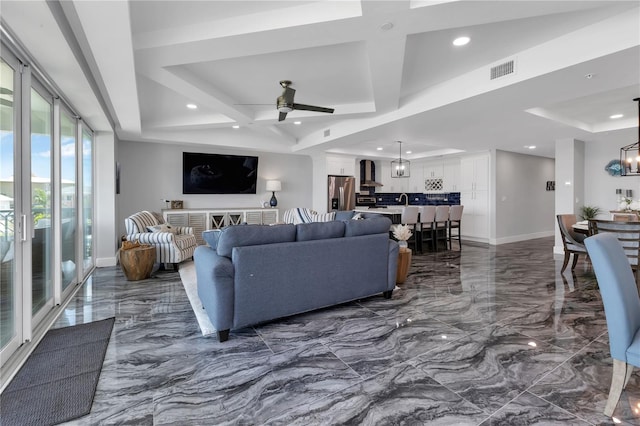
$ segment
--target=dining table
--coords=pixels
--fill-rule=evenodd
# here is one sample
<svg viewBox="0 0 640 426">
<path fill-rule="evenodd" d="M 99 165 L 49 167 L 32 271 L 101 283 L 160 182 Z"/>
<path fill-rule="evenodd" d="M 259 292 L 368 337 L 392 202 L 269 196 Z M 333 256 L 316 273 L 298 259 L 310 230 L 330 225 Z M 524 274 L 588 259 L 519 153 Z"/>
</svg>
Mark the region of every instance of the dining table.
<svg viewBox="0 0 640 426">
<path fill-rule="evenodd" d="M 577 233 L 588 235 L 589 233 L 589 227 L 588 220 L 584 220 L 586 221 L 579 221 L 572 225 L 572 229 Z"/>
</svg>

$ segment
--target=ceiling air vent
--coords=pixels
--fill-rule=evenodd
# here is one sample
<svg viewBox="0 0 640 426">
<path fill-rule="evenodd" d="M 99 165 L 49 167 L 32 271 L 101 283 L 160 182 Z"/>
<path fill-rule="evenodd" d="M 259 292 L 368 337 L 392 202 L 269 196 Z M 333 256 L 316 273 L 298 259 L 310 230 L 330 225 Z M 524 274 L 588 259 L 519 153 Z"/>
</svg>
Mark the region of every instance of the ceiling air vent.
<svg viewBox="0 0 640 426">
<path fill-rule="evenodd" d="M 491 68 L 490 73 L 490 79 L 492 80 L 514 73 L 514 59 L 509 61 L 498 65 Z"/>
<path fill-rule="evenodd" d="M 326 137 L 330 136 L 330 129 L 326 129 L 325 131 L 324 129 L 324 137 Z"/>
</svg>

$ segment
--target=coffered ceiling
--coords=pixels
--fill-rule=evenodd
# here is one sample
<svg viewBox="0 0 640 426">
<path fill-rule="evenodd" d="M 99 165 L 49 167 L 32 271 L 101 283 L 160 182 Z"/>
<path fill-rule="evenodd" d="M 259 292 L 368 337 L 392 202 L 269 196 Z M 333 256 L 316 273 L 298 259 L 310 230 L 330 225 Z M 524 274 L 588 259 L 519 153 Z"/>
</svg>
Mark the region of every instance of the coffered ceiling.
<svg viewBox="0 0 640 426">
<path fill-rule="evenodd" d="M 389 158 L 397 156 L 397 140 L 402 140 L 410 158 L 495 148 L 553 157 L 555 140 L 567 137 L 596 142 L 603 132 L 620 132 L 621 143 L 633 143 L 637 137 L 637 104 L 631 100 L 640 95 L 640 6 L 636 1 L 154 1 L 67 1 L 58 3 L 95 74 L 120 139 L 223 146 L 230 148 L 303 154 L 324 151 Z M 291 80 L 296 102 L 335 108 L 334 114 L 295 110 L 279 123 L 275 100 L 282 92 L 279 80 Z M 28 2 L 3 1 L 3 14 L 10 27 L 18 14 L 30 12 Z M 490 68 L 513 60 L 514 72 L 491 80 Z M 460 35 L 470 37 L 468 45 L 456 47 L 451 42 Z M 612 114 L 624 114 L 620 119 L 609 119 Z"/>
</svg>

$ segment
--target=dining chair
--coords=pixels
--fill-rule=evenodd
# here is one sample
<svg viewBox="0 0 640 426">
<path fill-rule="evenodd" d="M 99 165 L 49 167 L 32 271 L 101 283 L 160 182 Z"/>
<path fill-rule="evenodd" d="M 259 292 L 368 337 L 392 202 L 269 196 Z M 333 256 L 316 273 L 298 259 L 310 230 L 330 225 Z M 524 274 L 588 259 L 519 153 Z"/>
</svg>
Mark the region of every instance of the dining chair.
<svg viewBox="0 0 640 426">
<path fill-rule="evenodd" d="M 457 237 L 458 243 L 461 251 L 461 237 L 460 233 L 461 227 L 461 222 L 464 206 L 462 205 L 452 205 L 449 210 L 448 231 L 448 239 L 449 249 L 452 250 L 452 243 L 453 237 Z M 453 230 L 457 230 L 455 235 L 453 234 Z"/>
<path fill-rule="evenodd" d="M 418 239 L 416 233 L 419 211 L 419 206 L 405 206 L 402 211 L 401 220 L 401 224 L 406 225 L 410 227 L 412 231 L 412 235 L 407 242 L 409 246 L 413 245 L 414 249 L 418 252 Z"/>
<path fill-rule="evenodd" d="M 628 261 L 635 273 L 636 282 L 640 282 L 640 269 L 639 265 L 640 255 L 640 222 L 634 221 L 616 221 L 596 219 L 591 219 L 589 222 L 589 231 L 591 235 L 607 232 L 615 234 L 619 242 L 620 242 L 627 257 Z"/>
<path fill-rule="evenodd" d="M 563 214 L 557 215 L 557 219 L 562 240 L 564 249 L 564 256 L 563 265 L 560 272 L 564 272 L 571 256 L 573 253 L 573 262 L 571 268 L 573 270 L 577 263 L 580 254 L 587 254 L 587 252 L 583 242 L 585 236 L 575 233 L 572 229 L 572 225 L 577 222 L 575 214 Z"/>
<path fill-rule="evenodd" d="M 604 410 L 604 414 L 611 417 L 619 401 L 622 391 L 626 387 L 634 367 L 640 367 L 640 300 L 633 273 L 628 262 L 623 247 L 616 237 L 610 233 L 604 233 L 591 236 L 584 241 L 591 260 L 603 301 L 608 331 L 610 352 L 613 360 L 613 368 L 612 379 L 608 399 Z"/>
<path fill-rule="evenodd" d="M 434 221 L 434 225 L 433 234 L 435 250 L 438 251 L 438 242 L 442 239 L 445 243 L 445 251 L 448 247 L 447 243 L 448 239 L 447 235 L 449 216 L 450 205 L 440 205 L 436 207 L 436 212 Z"/>
<path fill-rule="evenodd" d="M 429 242 L 433 247 L 434 243 L 434 223 L 436 212 L 436 205 L 429 205 L 427 206 L 419 206 L 420 215 L 420 220 L 419 218 L 420 226 L 420 230 L 421 252 L 425 246 L 425 242 Z"/>
</svg>

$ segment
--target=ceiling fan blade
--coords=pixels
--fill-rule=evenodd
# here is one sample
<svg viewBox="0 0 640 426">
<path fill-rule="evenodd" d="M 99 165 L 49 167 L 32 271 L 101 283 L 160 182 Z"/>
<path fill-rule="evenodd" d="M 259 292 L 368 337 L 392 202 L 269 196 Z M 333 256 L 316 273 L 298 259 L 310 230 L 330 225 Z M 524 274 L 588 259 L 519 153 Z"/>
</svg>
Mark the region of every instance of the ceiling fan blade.
<svg viewBox="0 0 640 426">
<path fill-rule="evenodd" d="M 293 108 L 297 110 L 303 110 L 319 112 L 328 113 L 333 113 L 335 109 L 331 108 L 330 108 L 315 106 L 302 104 L 298 104 L 294 103 Z"/>
<path fill-rule="evenodd" d="M 279 112 L 279 117 L 278 121 L 282 121 L 286 118 L 287 114 L 286 112 Z"/>
</svg>

